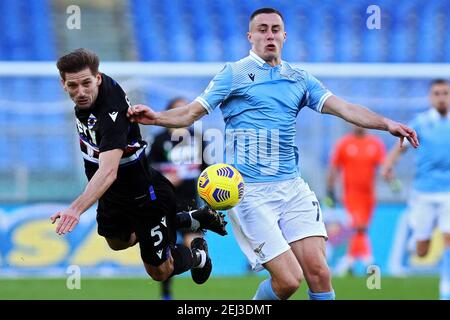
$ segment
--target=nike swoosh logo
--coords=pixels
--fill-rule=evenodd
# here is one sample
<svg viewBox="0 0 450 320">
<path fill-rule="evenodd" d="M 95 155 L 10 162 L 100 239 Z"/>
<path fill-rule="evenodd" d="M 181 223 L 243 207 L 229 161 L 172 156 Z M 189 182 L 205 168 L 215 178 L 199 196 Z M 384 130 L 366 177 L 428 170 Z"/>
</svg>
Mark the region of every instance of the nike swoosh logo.
<svg viewBox="0 0 450 320">
<path fill-rule="evenodd" d="M 113 112 L 109 113 L 110 116 L 114 123 L 117 117 L 118 113 L 117 111 L 115 112 Z"/>
</svg>

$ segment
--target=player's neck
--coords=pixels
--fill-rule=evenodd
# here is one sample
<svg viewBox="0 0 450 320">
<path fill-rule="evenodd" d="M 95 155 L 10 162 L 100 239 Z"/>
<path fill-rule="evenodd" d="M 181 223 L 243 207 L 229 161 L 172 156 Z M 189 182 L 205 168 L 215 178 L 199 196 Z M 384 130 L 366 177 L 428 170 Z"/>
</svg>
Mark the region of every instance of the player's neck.
<svg viewBox="0 0 450 320">
<path fill-rule="evenodd" d="M 281 64 L 281 57 L 275 57 L 277 58 L 268 59 L 270 60 L 265 60 L 266 63 L 272 67 L 274 67 Z"/>
</svg>

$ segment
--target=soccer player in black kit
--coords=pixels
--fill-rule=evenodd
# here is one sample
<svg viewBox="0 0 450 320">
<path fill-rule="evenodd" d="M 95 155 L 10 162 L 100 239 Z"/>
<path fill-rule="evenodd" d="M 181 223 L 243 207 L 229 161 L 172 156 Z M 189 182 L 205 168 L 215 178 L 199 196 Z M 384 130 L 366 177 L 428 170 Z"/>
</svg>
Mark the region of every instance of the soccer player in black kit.
<svg viewBox="0 0 450 320">
<path fill-rule="evenodd" d="M 111 249 L 122 250 L 139 243 L 141 256 L 146 270 L 153 280 L 162 281 L 174 275 L 190 270 L 194 281 L 199 284 L 204 283 L 209 277 L 212 267 L 208 252 L 206 241 L 200 237 L 193 240 L 190 248 L 176 244 L 176 228 L 189 228 L 196 226 L 209 229 L 222 235 L 226 234 L 224 221 L 222 215 L 208 208 L 192 212 L 176 213 L 176 200 L 172 184 L 157 171 L 147 165 L 144 151 L 147 144 L 141 139 L 138 125 L 129 122 L 126 115 L 130 103 L 125 93 L 116 81 L 98 71 L 99 59 L 96 54 L 85 49 L 78 49 L 58 59 L 57 65 L 64 89 L 75 103 L 76 121 L 80 139 L 80 146 L 84 160 L 86 175 L 89 181 L 83 193 L 67 208 L 54 214 L 50 219 L 54 224 L 59 217 L 56 232 L 61 235 L 72 231 L 77 224 L 82 213 L 98 201 L 97 215 L 98 233 L 105 238 Z"/>
</svg>

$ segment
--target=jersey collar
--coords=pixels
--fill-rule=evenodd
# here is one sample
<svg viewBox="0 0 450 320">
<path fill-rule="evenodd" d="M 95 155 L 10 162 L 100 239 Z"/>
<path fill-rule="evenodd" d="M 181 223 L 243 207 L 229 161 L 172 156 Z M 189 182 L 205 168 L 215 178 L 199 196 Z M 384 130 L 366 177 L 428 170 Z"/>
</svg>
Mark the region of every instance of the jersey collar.
<svg viewBox="0 0 450 320">
<path fill-rule="evenodd" d="M 268 64 L 260 57 L 254 52 L 251 50 L 250 49 L 249 54 L 250 58 L 256 62 L 257 63 L 259 67 L 276 68 L 281 68 L 282 64 L 282 63 L 279 65 L 273 67 Z"/>
<path fill-rule="evenodd" d="M 443 119 L 450 120 L 449 113 L 444 117 L 433 107 L 431 107 L 430 112 L 430 117 L 434 120 L 438 120 Z"/>
</svg>

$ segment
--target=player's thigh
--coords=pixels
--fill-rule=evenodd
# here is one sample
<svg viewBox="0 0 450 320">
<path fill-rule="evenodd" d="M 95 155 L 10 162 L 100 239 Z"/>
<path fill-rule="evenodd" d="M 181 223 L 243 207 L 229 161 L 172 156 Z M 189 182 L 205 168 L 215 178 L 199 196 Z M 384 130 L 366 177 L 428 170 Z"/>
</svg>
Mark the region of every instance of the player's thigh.
<svg viewBox="0 0 450 320">
<path fill-rule="evenodd" d="M 259 192 L 248 192 L 241 204 L 229 211 L 229 216 L 235 237 L 241 249 L 247 257 L 254 270 L 260 270 L 263 264 L 269 261 L 290 249 L 289 245 L 284 237 L 278 224 L 281 203 L 273 197 L 261 196 L 256 196 Z"/>
<path fill-rule="evenodd" d="M 173 190 L 167 186 L 154 184 L 152 189 L 155 196 L 149 197 L 135 205 L 131 214 L 131 219 L 139 242 L 141 257 L 146 264 L 157 267 L 164 263 L 170 257 L 170 246 L 176 243 L 175 214 L 176 202 L 174 196 Z"/>
<path fill-rule="evenodd" d="M 128 245 L 131 235 L 134 230 L 131 222 L 128 218 L 127 212 L 129 211 L 129 206 L 115 203 L 115 204 L 101 199 L 98 204 L 96 220 L 98 225 L 97 229 L 99 234 L 105 238 L 111 248 L 115 250 L 120 250 L 124 248 Z"/>
<path fill-rule="evenodd" d="M 290 244 L 295 241 L 309 237 L 318 236 L 327 237 L 326 230 L 319 202 L 315 194 L 310 190 L 308 185 L 301 179 L 297 179 L 289 186 L 290 190 L 287 190 L 288 197 L 285 202 L 286 202 L 285 211 L 280 215 L 279 225 L 284 237 L 288 242 Z"/>
<path fill-rule="evenodd" d="M 146 219 L 140 218 L 135 220 L 134 226 L 137 238 L 139 239 L 139 244 L 141 257 L 144 263 L 156 267 L 158 267 L 168 259 L 170 255 L 170 248 L 175 242 L 169 225 L 165 217 L 158 219 Z"/>
<path fill-rule="evenodd" d="M 316 274 L 324 271 L 325 273 L 328 269 L 326 257 L 326 250 L 325 241 L 324 237 L 320 236 L 314 236 L 306 238 L 290 243 L 292 251 L 297 259 L 302 268 L 307 279 L 309 274 Z"/>
<path fill-rule="evenodd" d="M 289 283 L 293 285 L 298 284 L 303 278 L 303 273 L 299 263 L 292 250 L 289 250 L 284 252 L 267 262 L 262 265 L 268 270 L 270 274 L 272 279 L 280 285 L 284 284 Z"/>
<path fill-rule="evenodd" d="M 411 227 L 413 239 L 416 241 L 423 241 L 428 240 L 431 238 L 435 224 L 437 214 L 435 206 L 427 197 L 417 192 L 413 192 L 410 199 L 408 203 L 408 218 L 409 226 Z"/>
<path fill-rule="evenodd" d="M 116 238 L 105 238 L 106 242 L 107 242 L 109 247 L 113 250 L 122 250 L 126 249 L 130 247 L 130 241 L 126 241 Z"/>
</svg>

